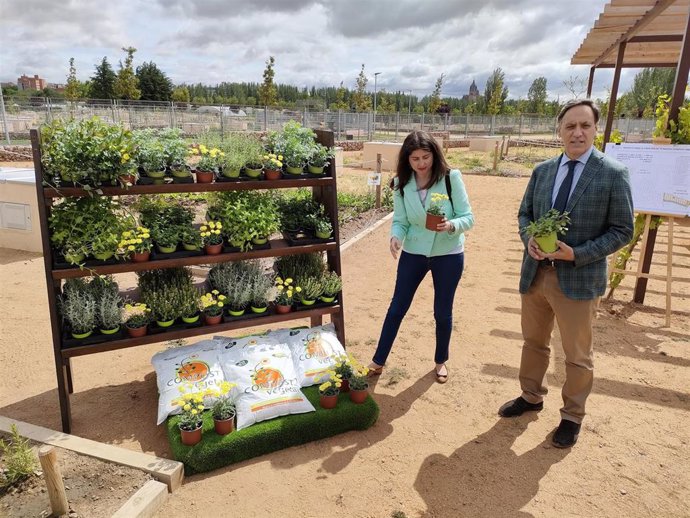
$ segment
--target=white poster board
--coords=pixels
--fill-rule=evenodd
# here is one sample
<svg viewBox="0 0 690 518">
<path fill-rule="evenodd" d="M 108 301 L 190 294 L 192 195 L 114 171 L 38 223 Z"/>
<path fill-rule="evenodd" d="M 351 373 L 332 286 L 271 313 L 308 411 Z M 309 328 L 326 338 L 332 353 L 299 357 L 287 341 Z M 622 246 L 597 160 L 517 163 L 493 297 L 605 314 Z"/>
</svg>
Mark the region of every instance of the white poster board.
<svg viewBox="0 0 690 518">
<path fill-rule="evenodd" d="M 367 181 L 369 186 L 379 186 L 381 183 L 381 173 L 378 173 L 374 171 L 375 172 L 369 172 L 368 174 Z"/>
<path fill-rule="evenodd" d="M 606 154 L 626 165 L 629 169 L 633 199 L 634 210 L 638 212 L 684 216 L 690 216 L 690 145 L 617 144 L 607 143 Z"/>
</svg>

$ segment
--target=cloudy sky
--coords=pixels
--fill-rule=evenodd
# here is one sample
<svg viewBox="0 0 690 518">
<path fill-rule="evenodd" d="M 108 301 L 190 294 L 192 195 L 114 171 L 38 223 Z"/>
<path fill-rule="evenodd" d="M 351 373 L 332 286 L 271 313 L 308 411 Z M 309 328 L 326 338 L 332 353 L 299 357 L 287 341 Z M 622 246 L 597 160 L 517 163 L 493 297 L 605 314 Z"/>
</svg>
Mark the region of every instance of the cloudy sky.
<svg viewBox="0 0 690 518">
<path fill-rule="evenodd" d="M 105 55 L 115 70 L 124 55 L 120 47 L 135 46 L 135 65 L 152 61 L 176 83 L 203 83 L 213 85 L 223 81 L 261 81 L 266 59 L 275 56 L 275 82 L 302 86 L 345 85 L 353 89 L 362 63 L 370 80 L 369 89 L 373 91 L 375 71 L 379 91 L 410 90 L 419 97 L 430 94 L 439 75 L 445 74 L 443 94 L 458 97 L 466 93 L 473 78 L 483 94 L 486 79 L 497 66 L 504 70 L 511 98 L 525 97 L 532 80 L 545 75 L 550 97 L 570 97 L 562 81 L 574 76 L 586 81 L 588 66 L 572 66 L 569 61 L 603 8 L 605 0 L 585 0 L 565 2 L 553 0 L 123 0 L 106 3 L 84 0 L 2 0 L 0 7 L 0 81 L 15 81 L 21 74 L 37 74 L 50 82 L 65 83 L 70 56 L 75 58 L 78 79 L 87 80 Z M 598 71 L 595 77 L 594 97 L 603 97 L 611 83 L 611 71 Z M 627 90 L 635 71 L 624 70 L 621 91 Z"/>
</svg>

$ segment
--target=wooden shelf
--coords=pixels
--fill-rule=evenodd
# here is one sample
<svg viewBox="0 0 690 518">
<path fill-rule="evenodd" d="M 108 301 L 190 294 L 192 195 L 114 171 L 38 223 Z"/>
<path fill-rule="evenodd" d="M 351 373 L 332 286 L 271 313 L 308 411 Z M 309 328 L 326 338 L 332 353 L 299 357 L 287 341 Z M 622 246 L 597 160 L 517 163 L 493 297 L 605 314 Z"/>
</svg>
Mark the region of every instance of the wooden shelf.
<svg viewBox="0 0 690 518">
<path fill-rule="evenodd" d="M 305 310 L 293 311 L 286 314 L 275 314 L 235 320 L 230 322 L 213 325 L 204 325 L 197 327 L 153 334 L 138 338 L 128 338 L 93 344 L 63 348 L 60 353 L 64 359 L 85 355 L 116 350 L 153 343 L 192 337 L 205 334 L 210 334 L 256 326 L 276 323 L 305 318 L 319 317 L 323 315 L 340 313 L 342 309 L 341 305 L 337 305 Z"/>
<path fill-rule="evenodd" d="M 201 255 L 189 257 L 154 260 L 137 263 L 125 261 L 115 264 L 96 266 L 86 266 L 82 269 L 78 268 L 52 269 L 51 274 L 54 280 L 90 276 L 96 274 L 101 275 L 142 271 L 154 269 L 159 269 L 208 264 L 213 264 L 223 262 L 302 254 L 336 250 L 337 246 L 335 241 L 326 243 L 296 246 L 291 246 L 283 239 L 270 240 L 271 247 L 266 249 L 252 250 L 245 252 L 234 252 L 215 255 Z"/>
<path fill-rule="evenodd" d="M 281 188 L 316 187 L 334 185 L 334 177 L 324 177 L 322 178 L 306 178 L 275 180 L 239 181 L 204 183 L 194 183 L 154 185 L 135 185 L 126 189 L 119 187 L 101 187 L 102 195 L 107 196 L 136 195 L 182 193 L 211 192 L 246 190 L 263 190 Z M 51 186 L 43 188 L 44 198 L 83 197 L 92 194 L 96 188 L 89 190 L 73 187 L 58 187 Z"/>
</svg>

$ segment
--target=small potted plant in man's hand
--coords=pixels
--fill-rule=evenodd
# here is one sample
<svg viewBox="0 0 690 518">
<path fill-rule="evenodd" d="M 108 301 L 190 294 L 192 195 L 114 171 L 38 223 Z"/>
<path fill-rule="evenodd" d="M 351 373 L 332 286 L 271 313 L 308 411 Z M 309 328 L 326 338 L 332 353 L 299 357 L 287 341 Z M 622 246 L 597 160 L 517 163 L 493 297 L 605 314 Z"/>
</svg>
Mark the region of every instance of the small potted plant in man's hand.
<svg viewBox="0 0 690 518">
<path fill-rule="evenodd" d="M 536 221 L 530 223 L 521 230 L 536 241 L 542 251 L 546 253 L 554 253 L 558 248 L 556 243 L 558 234 L 564 234 L 568 230 L 567 225 L 571 222 L 567 211 L 562 213 L 555 209 L 551 209 Z"/>
<path fill-rule="evenodd" d="M 229 393 L 236 384 L 227 381 L 223 381 L 220 386 L 220 390 L 211 390 L 209 394 L 216 398 L 211 408 L 212 415 L 214 420 L 214 427 L 217 434 L 222 435 L 226 435 L 234 430 L 234 418 L 236 414 L 236 407 L 234 402 Z"/>
<path fill-rule="evenodd" d="M 438 231 L 438 225 L 442 223 L 445 216 L 444 203 L 450 199 L 447 195 L 439 193 L 431 193 L 431 199 L 429 208 L 427 211 L 426 222 L 425 227 L 429 230 Z"/>
<path fill-rule="evenodd" d="M 222 251 L 223 239 L 221 232 L 223 227 L 221 221 L 209 221 L 200 227 L 201 235 L 203 241 L 206 254 L 211 255 L 217 255 Z"/>
</svg>

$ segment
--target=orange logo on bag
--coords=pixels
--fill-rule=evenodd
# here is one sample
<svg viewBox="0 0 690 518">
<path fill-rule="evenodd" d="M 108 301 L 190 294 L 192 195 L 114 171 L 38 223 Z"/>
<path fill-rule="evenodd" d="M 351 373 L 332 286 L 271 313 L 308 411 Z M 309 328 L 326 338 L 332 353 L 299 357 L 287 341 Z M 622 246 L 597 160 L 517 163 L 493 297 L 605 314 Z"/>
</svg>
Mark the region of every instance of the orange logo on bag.
<svg viewBox="0 0 690 518">
<path fill-rule="evenodd" d="M 252 375 L 252 378 L 255 385 L 262 389 L 270 389 L 279 387 L 283 383 L 284 378 L 281 372 L 274 368 L 265 366 L 269 361 L 268 359 L 264 359 L 256 366 Z"/>
<path fill-rule="evenodd" d="M 210 370 L 208 364 L 202 361 L 190 358 L 182 361 L 177 369 L 176 373 L 179 379 L 182 381 L 196 382 L 204 380 L 208 375 Z"/>
<path fill-rule="evenodd" d="M 313 333 L 307 336 L 305 347 L 305 352 L 312 357 L 316 357 L 325 358 L 329 356 L 323 347 L 323 342 L 320 333 Z"/>
</svg>

